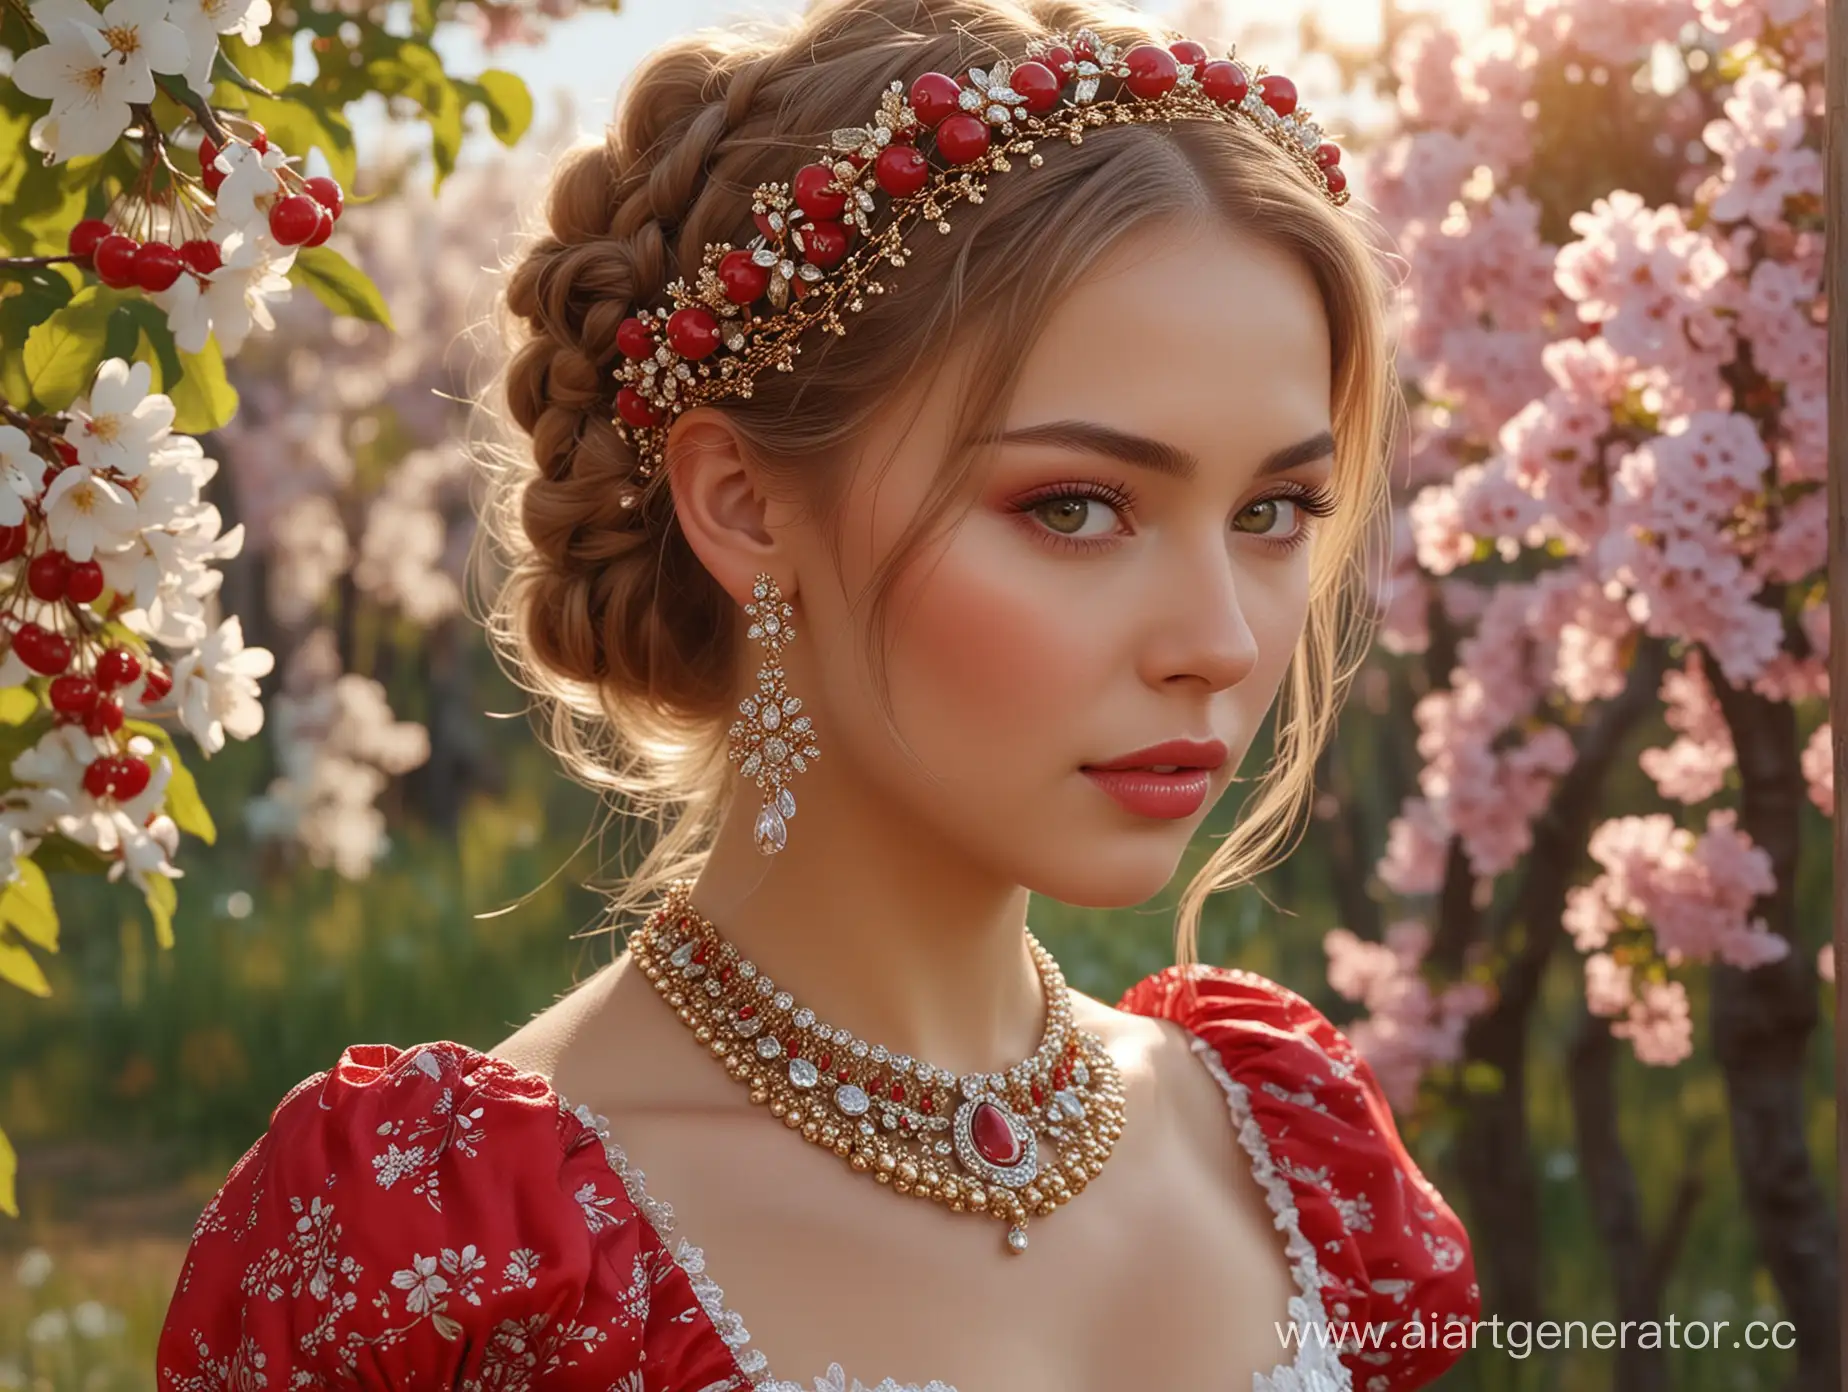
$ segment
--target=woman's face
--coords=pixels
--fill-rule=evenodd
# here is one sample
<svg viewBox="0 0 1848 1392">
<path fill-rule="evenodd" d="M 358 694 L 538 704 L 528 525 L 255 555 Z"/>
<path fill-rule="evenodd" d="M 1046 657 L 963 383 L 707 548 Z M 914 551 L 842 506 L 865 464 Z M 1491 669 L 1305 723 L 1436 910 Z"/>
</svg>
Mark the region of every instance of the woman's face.
<svg viewBox="0 0 1848 1392">
<path fill-rule="evenodd" d="M 1274 699 L 1306 619 L 1312 510 L 1329 500 L 1331 353 L 1322 301 L 1306 269 L 1284 254 L 1219 229 L 1151 229 L 1129 238 L 1061 300 L 1029 354 L 998 445 L 980 464 L 974 505 L 946 537 L 926 547 L 897 585 L 890 610 L 889 681 L 898 726 L 931 776 L 922 775 L 884 728 L 860 636 L 865 619 L 848 608 L 918 510 L 947 444 L 959 384 L 945 372 L 918 410 L 894 409 L 868 440 L 847 504 L 844 590 L 817 536 L 794 535 L 800 640 L 785 655 L 792 691 L 804 694 L 830 756 L 804 777 L 853 778 L 869 801 L 1001 876 L 1063 901 L 1100 907 L 1141 903 L 1168 883 L 1191 836 L 1230 783 Z M 1220 766 L 1194 778 L 1198 805 L 1171 789 L 1165 811 L 1132 811 L 1083 770 L 1176 738 L 1224 743 Z"/>
</svg>

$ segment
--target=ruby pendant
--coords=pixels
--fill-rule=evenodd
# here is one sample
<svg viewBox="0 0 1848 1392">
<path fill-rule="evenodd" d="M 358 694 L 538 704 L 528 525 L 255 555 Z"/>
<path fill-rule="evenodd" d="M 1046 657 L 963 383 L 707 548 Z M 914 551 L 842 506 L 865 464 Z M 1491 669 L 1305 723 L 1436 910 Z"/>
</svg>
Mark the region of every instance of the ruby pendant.
<svg viewBox="0 0 1848 1392">
<path fill-rule="evenodd" d="M 1012 1126 L 999 1108 L 990 1102 L 983 1101 L 977 1104 L 970 1125 L 972 1143 L 980 1155 L 992 1165 L 1005 1168 L 1017 1164 L 1020 1158 L 1021 1146 Z"/>
<path fill-rule="evenodd" d="M 991 1096 L 979 1096 L 964 1101 L 957 1109 L 951 1127 L 956 1154 L 964 1168 L 985 1180 L 1014 1190 L 1031 1184 L 1038 1175 L 1037 1139 L 1031 1126 Z"/>
</svg>

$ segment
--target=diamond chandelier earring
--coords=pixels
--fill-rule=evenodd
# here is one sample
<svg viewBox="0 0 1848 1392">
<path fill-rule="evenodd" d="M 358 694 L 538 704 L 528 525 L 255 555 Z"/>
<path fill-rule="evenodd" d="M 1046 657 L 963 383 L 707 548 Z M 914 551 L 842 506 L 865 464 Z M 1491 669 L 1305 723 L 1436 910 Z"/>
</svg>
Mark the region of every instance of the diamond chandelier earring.
<svg viewBox="0 0 1848 1392">
<path fill-rule="evenodd" d="M 753 780 L 765 796 L 754 826 L 754 838 L 760 854 L 775 855 L 787 844 L 787 823 L 796 813 L 796 801 L 786 782 L 795 773 L 806 772 L 808 762 L 819 757 L 810 717 L 801 714 L 802 699 L 788 694 L 780 659 L 781 650 L 795 635 L 792 606 L 785 602 L 774 577 L 759 572 L 753 584 L 754 601 L 742 606 L 751 623 L 746 636 L 762 641 L 766 656 L 758 671 L 758 693 L 740 700 L 739 710 L 745 718 L 730 725 L 728 761 L 741 764 L 740 774 Z"/>
</svg>

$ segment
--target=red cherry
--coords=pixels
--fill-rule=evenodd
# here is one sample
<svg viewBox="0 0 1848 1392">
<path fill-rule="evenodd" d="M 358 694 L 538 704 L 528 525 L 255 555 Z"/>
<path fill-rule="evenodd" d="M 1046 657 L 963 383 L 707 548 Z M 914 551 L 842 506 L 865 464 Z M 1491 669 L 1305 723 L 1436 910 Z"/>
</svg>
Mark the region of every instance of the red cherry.
<svg viewBox="0 0 1848 1392">
<path fill-rule="evenodd" d="M 1339 164 L 1341 156 L 1341 150 L 1335 143 L 1325 141 L 1320 144 L 1314 153 L 1314 158 L 1317 165 L 1325 170 Z"/>
<path fill-rule="evenodd" d="M 214 168 L 216 157 L 219 152 L 220 148 L 209 135 L 202 135 L 198 153 L 199 164 L 202 174 L 210 173 Z"/>
<path fill-rule="evenodd" d="M 55 678 L 50 684 L 49 695 L 53 708 L 63 715 L 80 716 L 88 712 L 95 704 L 100 695 L 98 686 L 90 677 L 69 674 Z"/>
<path fill-rule="evenodd" d="M 840 264 L 847 254 L 849 238 L 845 225 L 839 222 L 817 220 L 800 229 L 804 254 L 807 260 L 824 269 L 830 269 Z"/>
<path fill-rule="evenodd" d="M 720 346 L 721 336 L 717 318 L 710 311 L 693 306 L 679 309 L 667 319 L 666 335 L 670 347 L 683 358 L 697 360 L 707 357 Z"/>
<path fill-rule="evenodd" d="M 98 736 L 105 735 L 121 728 L 125 718 L 124 708 L 118 697 L 100 697 L 84 717 L 83 724 L 87 733 Z"/>
<path fill-rule="evenodd" d="M 1159 98 L 1171 90 L 1178 80 L 1179 65 L 1174 55 L 1166 49 L 1150 44 L 1143 44 L 1130 49 L 1123 59 L 1128 71 L 1124 84 L 1135 96 L 1145 100 Z"/>
<path fill-rule="evenodd" d="M 1198 78 L 1207 62 L 1209 56 L 1205 47 L 1198 42 L 1184 39 L 1169 45 L 1169 51 L 1175 58 L 1180 66 L 1187 68 Z"/>
<path fill-rule="evenodd" d="M 87 604 L 98 598 L 105 587 L 105 578 L 101 566 L 93 560 L 70 565 L 66 575 L 65 586 L 67 596 L 75 602 Z"/>
<path fill-rule="evenodd" d="M 150 767 L 144 759 L 131 755 L 117 755 L 114 760 L 115 766 L 114 780 L 117 799 L 129 800 L 139 796 L 147 787 L 151 777 Z"/>
<path fill-rule="evenodd" d="M 29 538 L 29 530 L 23 522 L 14 526 L 0 527 L 0 562 L 12 560 L 23 552 Z"/>
<path fill-rule="evenodd" d="M 1028 60 L 1013 70 L 1010 79 L 1011 88 L 1025 99 L 1024 104 L 1029 112 L 1038 113 L 1045 112 L 1057 104 L 1063 85 L 1062 80 L 1052 68 L 1041 62 Z"/>
<path fill-rule="evenodd" d="M 208 194 L 215 196 L 228 174 L 213 166 L 205 168 L 202 172 L 202 183 Z"/>
<path fill-rule="evenodd" d="M 937 150 L 952 165 L 968 164 L 982 157 L 989 148 L 991 137 L 990 129 L 984 121 L 972 114 L 959 113 L 944 119 L 937 129 Z"/>
<path fill-rule="evenodd" d="M 218 243 L 208 238 L 190 240 L 180 245 L 180 256 L 187 266 L 200 276 L 208 276 L 222 266 L 222 254 Z"/>
<path fill-rule="evenodd" d="M 99 243 L 113 232 L 113 228 L 107 221 L 100 219 L 84 219 L 73 227 L 67 240 L 67 249 L 72 256 L 87 262 L 93 255 Z"/>
<path fill-rule="evenodd" d="M 935 127 L 960 109 L 961 84 L 954 78 L 939 72 L 928 72 L 916 79 L 910 88 L 909 97 L 910 104 L 919 121 L 927 127 Z"/>
<path fill-rule="evenodd" d="M 1041 55 L 1041 60 L 1064 80 L 1070 78 L 1074 71 L 1076 59 L 1072 49 L 1064 45 L 1054 45 Z"/>
<path fill-rule="evenodd" d="M 336 220 L 335 215 L 324 206 L 317 204 L 318 219 L 316 229 L 302 245 L 307 248 L 323 245 L 332 234 Z"/>
<path fill-rule="evenodd" d="M 634 361 L 652 357 L 656 349 L 656 344 L 650 320 L 630 315 L 619 324 L 616 337 L 617 347 L 624 357 Z"/>
<path fill-rule="evenodd" d="M 43 675 L 58 675 L 68 667 L 72 657 L 71 643 L 62 635 L 45 629 L 33 622 L 21 626 L 14 637 L 14 650 L 28 668 Z"/>
<path fill-rule="evenodd" d="M 313 176 L 304 181 L 304 191 L 338 220 L 344 210 L 344 193 L 338 182 L 329 176 Z"/>
<path fill-rule="evenodd" d="M 101 798 L 109 795 L 114 786 L 116 777 L 116 755 L 105 755 L 94 760 L 85 767 L 82 780 L 85 791 L 94 798 Z"/>
<path fill-rule="evenodd" d="M 624 423 L 636 428 L 648 428 L 659 425 L 664 417 L 662 411 L 650 403 L 633 386 L 625 385 L 617 392 L 616 405 L 618 413 Z"/>
<path fill-rule="evenodd" d="M 94 268 L 99 279 L 110 288 L 125 289 L 135 284 L 134 261 L 141 245 L 134 239 L 115 232 L 99 241 L 93 255 Z"/>
<path fill-rule="evenodd" d="M 1324 177 L 1331 194 L 1339 194 L 1347 188 L 1347 177 L 1344 170 L 1339 166 L 1328 166 L 1324 172 Z"/>
<path fill-rule="evenodd" d="M 1289 115 L 1295 110 L 1298 99 L 1297 89 L 1291 79 L 1281 74 L 1269 74 L 1259 79 L 1258 86 L 1262 100 L 1279 115 Z"/>
<path fill-rule="evenodd" d="M 930 177 L 930 168 L 927 158 L 911 145 L 887 145 L 880 153 L 875 163 L 874 176 L 881 189 L 894 198 L 907 196 L 923 187 Z"/>
<path fill-rule="evenodd" d="M 54 451 L 59 455 L 59 461 L 52 466 L 54 472 L 61 472 L 63 468 L 72 467 L 78 464 L 80 459 L 79 453 L 75 445 L 67 439 L 60 437 L 53 441 Z"/>
<path fill-rule="evenodd" d="M 140 701 L 145 704 L 152 704 L 164 698 L 172 689 L 172 680 L 170 672 L 156 665 L 149 672 L 139 697 Z"/>
<path fill-rule="evenodd" d="M 722 258 L 717 273 L 726 297 L 734 303 L 744 305 L 753 303 L 766 293 L 770 278 L 770 269 L 756 263 L 749 251 L 735 250 L 728 253 Z"/>
<path fill-rule="evenodd" d="M 62 550 L 51 549 L 41 553 L 30 562 L 27 572 L 28 587 L 37 598 L 49 602 L 58 600 L 65 595 L 70 572 L 70 560 Z"/>
<path fill-rule="evenodd" d="M 112 647 L 101 654 L 97 661 L 95 674 L 99 685 L 107 689 L 128 685 L 137 679 L 142 673 L 142 663 L 136 655 L 124 648 Z"/>
<path fill-rule="evenodd" d="M 1208 63 L 1200 74 L 1201 85 L 1206 95 L 1220 106 L 1233 107 L 1242 102 L 1249 89 L 1249 80 L 1241 67 L 1231 60 L 1219 59 Z"/>
<path fill-rule="evenodd" d="M 269 225 L 271 233 L 278 242 L 286 246 L 299 246 L 315 232 L 320 220 L 320 205 L 303 193 L 280 198 L 271 208 L 269 214 Z"/>
<path fill-rule="evenodd" d="M 260 154 L 267 152 L 270 147 L 265 130 L 260 123 L 252 121 L 248 123 L 254 128 L 254 134 L 248 138 L 252 148 Z"/>
<path fill-rule="evenodd" d="M 149 243 L 141 247 L 135 256 L 132 267 L 135 281 L 143 290 L 151 292 L 163 291 L 171 287 L 182 272 L 183 264 L 179 251 L 168 243 Z"/>
<path fill-rule="evenodd" d="M 799 169 L 794 178 L 792 188 L 797 203 L 812 220 L 837 219 L 846 208 L 847 194 L 836 186 L 833 167 L 824 163 L 812 163 Z"/>
</svg>

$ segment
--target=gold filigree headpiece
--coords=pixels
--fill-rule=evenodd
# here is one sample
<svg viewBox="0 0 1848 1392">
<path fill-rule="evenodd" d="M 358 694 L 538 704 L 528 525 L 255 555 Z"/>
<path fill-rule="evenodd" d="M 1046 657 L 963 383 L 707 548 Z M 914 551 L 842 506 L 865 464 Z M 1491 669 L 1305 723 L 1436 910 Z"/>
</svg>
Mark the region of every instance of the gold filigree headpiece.
<svg viewBox="0 0 1848 1392">
<path fill-rule="evenodd" d="M 799 168 L 791 182 L 759 184 L 751 207 L 759 234 L 745 247 L 708 243 L 694 283 L 681 276 L 666 287 L 667 304 L 632 315 L 619 326 L 615 424 L 639 454 L 639 477 L 648 478 L 662 459 L 667 430 L 681 411 L 725 397 L 748 397 L 761 370 L 792 371 L 803 334 L 813 327 L 844 336 L 845 318 L 887 287 L 878 275 L 907 261 L 905 237 L 920 220 L 949 233 L 948 209 L 960 201 L 980 202 L 990 174 L 1011 169 L 1014 155 L 1040 167 L 1039 142 L 1061 138 L 1076 146 L 1090 128 L 1191 118 L 1248 123 L 1285 151 L 1335 207 L 1349 201 L 1339 150 L 1297 104 L 1296 87 L 1286 76 L 1246 69 L 1233 55 L 1214 60 L 1194 41 L 1120 49 L 1086 29 L 1034 40 L 1024 61 L 969 68 L 960 78 L 934 72 L 888 88 L 871 123 L 834 131 L 824 159 Z M 1118 82 L 1109 98 L 1097 99 L 1107 78 Z M 937 160 L 922 147 L 928 137 Z"/>
</svg>

